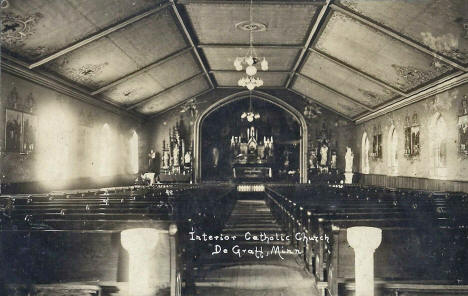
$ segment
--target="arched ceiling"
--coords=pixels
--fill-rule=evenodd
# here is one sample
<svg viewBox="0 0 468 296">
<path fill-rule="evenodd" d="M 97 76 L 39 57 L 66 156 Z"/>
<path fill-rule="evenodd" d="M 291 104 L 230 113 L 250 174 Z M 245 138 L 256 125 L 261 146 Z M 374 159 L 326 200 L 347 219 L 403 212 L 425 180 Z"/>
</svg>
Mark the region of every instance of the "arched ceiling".
<svg viewBox="0 0 468 296">
<path fill-rule="evenodd" d="M 242 73 L 234 71 L 233 58 L 246 54 L 249 42 L 249 33 L 234 28 L 236 24 L 249 19 L 249 1 L 225 0 L 181 0 L 177 1 L 135 0 L 8 0 L 9 7 L 1 9 L 2 69 L 40 81 L 54 87 L 58 84 L 83 98 L 111 105 L 122 112 L 148 118 L 218 88 L 235 88 Z M 468 70 L 468 0 L 404 0 L 400 1 L 380 0 L 299 0 L 281 1 L 253 0 L 253 20 L 267 25 L 267 31 L 254 33 L 254 43 L 258 55 L 267 57 L 271 70 L 259 74 L 266 83 L 260 89 L 286 89 L 352 120 L 362 120 L 413 98 L 424 91 L 458 79 L 466 79 Z"/>
</svg>

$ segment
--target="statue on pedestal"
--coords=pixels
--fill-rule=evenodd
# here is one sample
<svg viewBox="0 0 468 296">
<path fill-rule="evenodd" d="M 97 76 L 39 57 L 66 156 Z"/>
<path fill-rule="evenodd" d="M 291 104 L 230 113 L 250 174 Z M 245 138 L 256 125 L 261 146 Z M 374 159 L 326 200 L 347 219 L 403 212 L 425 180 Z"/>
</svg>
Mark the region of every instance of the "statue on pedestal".
<svg viewBox="0 0 468 296">
<path fill-rule="evenodd" d="M 353 167 L 353 163 L 354 155 L 350 147 L 346 147 L 347 150 L 345 156 L 345 182 L 346 184 L 350 184 L 352 183 L 353 173 L 352 174 Z"/>
<path fill-rule="evenodd" d="M 148 171 L 154 171 L 154 165 L 156 154 L 154 150 L 152 148 L 148 154 Z"/>
<path fill-rule="evenodd" d="M 345 166 L 345 172 L 352 172 L 353 164 L 354 155 L 350 147 L 346 147 L 347 150 L 345 156 L 346 165 Z"/>
</svg>

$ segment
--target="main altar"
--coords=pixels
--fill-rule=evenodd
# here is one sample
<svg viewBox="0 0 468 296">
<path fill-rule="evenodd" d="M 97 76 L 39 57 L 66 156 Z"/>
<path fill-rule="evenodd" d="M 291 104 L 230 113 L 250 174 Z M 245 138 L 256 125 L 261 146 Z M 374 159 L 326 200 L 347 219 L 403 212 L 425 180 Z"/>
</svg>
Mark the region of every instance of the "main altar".
<svg viewBox="0 0 468 296">
<path fill-rule="evenodd" d="M 239 135 L 231 137 L 230 147 L 232 168 L 233 172 L 233 178 L 237 180 L 270 180 L 273 176 L 272 168 L 274 152 L 273 136 L 264 136 L 260 139 L 258 129 L 252 125 L 243 130 Z"/>
</svg>

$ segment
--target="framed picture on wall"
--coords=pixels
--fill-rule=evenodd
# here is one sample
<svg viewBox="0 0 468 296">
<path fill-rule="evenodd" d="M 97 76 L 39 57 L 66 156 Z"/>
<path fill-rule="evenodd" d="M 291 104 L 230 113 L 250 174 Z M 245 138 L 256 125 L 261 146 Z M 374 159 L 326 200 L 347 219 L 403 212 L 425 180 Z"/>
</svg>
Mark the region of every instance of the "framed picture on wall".
<svg viewBox="0 0 468 296">
<path fill-rule="evenodd" d="M 23 130 L 22 126 L 23 122 L 23 113 L 15 110 L 10 109 L 6 109 L 6 114 L 5 119 L 6 123 L 5 126 L 5 143 L 7 152 L 21 152 L 22 138 L 22 134 Z"/>
</svg>

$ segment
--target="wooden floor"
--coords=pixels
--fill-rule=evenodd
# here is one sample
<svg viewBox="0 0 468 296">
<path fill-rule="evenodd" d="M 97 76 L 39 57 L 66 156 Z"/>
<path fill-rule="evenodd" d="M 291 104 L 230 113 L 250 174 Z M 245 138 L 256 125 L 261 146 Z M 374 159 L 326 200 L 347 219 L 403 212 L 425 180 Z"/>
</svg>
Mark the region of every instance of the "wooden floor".
<svg viewBox="0 0 468 296">
<path fill-rule="evenodd" d="M 296 255 L 282 255 L 283 259 L 276 255 L 269 255 L 259 259 L 252 255 L 245 254 L 240 258 L 230 252 L 224 255 L 212 255 L 209 251 L 201 256 L 199 267 L 193 271 L 195 278 L 195 287 L 185 295 L 199 295 L 244 296 L 310 296 L 319 295 L 312 277 L 305 272 L 303 267 L 297 264 Z M 240 249 L 249 249 L 262 248 L 266 251 L 272 248 L 272 243 L 246 241 L 238 238 L 243 237 L 246 231 L 256 235 L 263 232 L 272 234 L 276 233 L 281 234 L 282 230 L 276 222 L 263 199 L 259 199 L 260 195 L 252 195 L 252 199 L 244 198 L 238 200 L 222 233 L 233 235 L 237 235 L 238 239 L 234 242 L 222 244 L 231 252 L 233 245 L 238 245 Z M 286 242 L 274 245 L 284 248 L 290 248 Z"/>
</svg>

